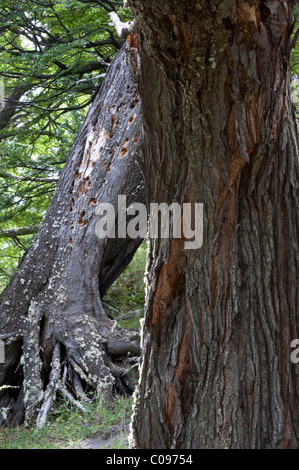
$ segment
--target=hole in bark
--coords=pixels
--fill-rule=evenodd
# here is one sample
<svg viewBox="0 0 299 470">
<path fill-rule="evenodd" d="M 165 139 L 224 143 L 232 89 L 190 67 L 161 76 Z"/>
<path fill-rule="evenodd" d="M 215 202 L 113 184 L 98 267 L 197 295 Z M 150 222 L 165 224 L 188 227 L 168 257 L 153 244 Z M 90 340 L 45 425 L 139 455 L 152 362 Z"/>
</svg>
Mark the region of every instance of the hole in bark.
<svg viewBox="0 0 299 470">
<path fill-rule="evenodd" d="M 136 105 L 139 100 L 139 97 L 135 97 L 133 101 L 130 106 L 131 109 L 133 109 Z"/>
<path fill-rule="evenodd" d="M 119 158 L 123 158 L 128 152 L 127 145 L 129 141 L 129 138 L 127 138 L 126 137 L 125 142 L 120 152 L 119 157 Z"/>
<path fill-rule="evenodd" d="M 121 107 L 124 106 L 124 103 L 120 103 L 117 108 L 116 111 L 118 113 Z"/>
<path fill-rule="evenodd" d="M 121 149 L 120 153 L 119 158 L 123 158 L 128 152 L 127 147 L 126 149 L 125 147 Z"/>
<path fill-rule="evenodd" d="M 91 198 L 90 202 L 89 203 L 89 207 L 93 205 L 96 205 L 97 203 L 97 199 L 95 198 Z"/>
<path fill-rule="evenodd" d="M 136 117 L 136 114 L 134 113 L 129 120 L 129 126 L 133 123 Z"/>
<path fill-rule="evenodd" d="M 261 17 L 261 21 L 264 23 L 266 23 L 268 18 L 271 13 L 271 12 L 265 1 L 261 1 L 260 11 Z"/>
<path fill-rule="evenodd" d="M 224 23 L 225 29 L 227 29 L 232 30 L 233 28 L 233 26 L 231 22 L 231 19 L 228 17 L 229 18 L 225 18 L 223 21 L 223 25 Z"/>
<path fill-rule="evenodd" d="M 87 225 L 87 221 L 84 221 L 85 211 L 83 210 L 80 215 L 78 221 L 79 226 L 82 227 L 86 226 Z"/>
<path fill-rule="evenodd" d="M 75 202 L 73 198 L 71 200 L 71 205 L 69 210 L 72 212 L 73 210 L 74 202 Z"/>
<path fill-rule="evenodd" d="M 70 188 L 69 193 L 72 193 L 75 183 L 77 180 L 79 175 L 78 171 L 76 171 L 74 179 L 71 184 Z"/>
</svg>

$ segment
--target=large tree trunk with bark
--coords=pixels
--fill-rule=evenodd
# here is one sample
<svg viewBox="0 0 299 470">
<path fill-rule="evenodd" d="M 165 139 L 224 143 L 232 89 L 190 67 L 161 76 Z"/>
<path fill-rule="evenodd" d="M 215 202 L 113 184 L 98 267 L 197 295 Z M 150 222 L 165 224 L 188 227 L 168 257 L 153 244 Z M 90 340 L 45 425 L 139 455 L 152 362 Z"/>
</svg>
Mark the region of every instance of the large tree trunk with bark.
<svg viewBox="0 0 299 470">
<path fill-rule="evenodd" d="M 289 63 L 295 1 L 199 1 L 161 0 L 157 1 L 129 0 L 139 24 L 140 86 L 145 129 L 144 152 L 147 156 L 145 176 L 149 190 L 149 202 L 204 203 L 204 243 L 200 250 L 185 250 L 183 239 L 151 239 L 148 264 L 147 303 L 143 335 L 143 359 L 139 386 L 136 395 L 131 437 L 133 448 L 299 448 L 299 367 L 290 361 L 290 342 L 299 336 L 298 305 L 299 174 L 298 169 L 298 131 L 294 108 L 290 100 Z"/>
<path fill-rule="evenodd" d="M 48 211 L 31 248 L 23 260 L 17 273 L 3 294 L 0 313 L 1 325 L 0 339 L 6 339 L 6 362 L 0 365 L 0 385 L 18 386 L 0 392 L 0 423 L 12 425 L 24 421 L 29 424 L 36 421 L 42 427 L 57 390 L 77 400 L 83 399 L 86 388 L 95 389 L 109 400 L 114 389 L 124 392 L 129 391 L 129 387 L 122 378 L 122 372 L 112 360 L 115 355 L 124 355 L 130 351 L 136 355 L 139 351 L 139 334 L 118 328 L 103 310 L 100 297 L 128 264 L 140 243 L 141 239 L 98 239 L 94 229 L 98 218 L 94 213 L 99 202 L 108 202 L 116 206 L 118 194 L 128 195 L 128 202 L 145 202 L 145 189 L 140 171 L 135 161 L 139 145 L 141 129 L 140 104 L 137 88 L 137 53 L 132 35 L 110 67 L 99 94 L 92 106 L 71 151 Z"/>
</svg>

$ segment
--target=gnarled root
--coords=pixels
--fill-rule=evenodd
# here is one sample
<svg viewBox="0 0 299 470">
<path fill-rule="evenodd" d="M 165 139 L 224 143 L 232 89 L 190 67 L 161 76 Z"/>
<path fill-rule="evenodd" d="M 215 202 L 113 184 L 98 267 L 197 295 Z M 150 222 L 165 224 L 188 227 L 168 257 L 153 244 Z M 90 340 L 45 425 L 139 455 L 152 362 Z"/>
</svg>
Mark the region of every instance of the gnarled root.
<svg viewBox="0 0 299 470">
<path fill-rule="evenodd" d="M 64 396 L 82 411 L 86 410 L 83 403 L 88 402 L 87 392 L 92 391 L 106 401 L 112 401 L 113 393 L 118 392 L 126 395 L 132 393 L 133 387 L 125 368 L 116 363 L 116 359 L 129 353 L 133 355 L 139 355 L 139 332 L 121 329 L 109 320 L 101 324 L 99 320 L 94 318 L 69 322 L 64 319 L 58 323 L 60 328 L 55 328 L 55 323 L 49 321 L 41 305 L 36 302 L 31 302 L 27 318 L 23 325 L 22 331 L 16 337 L 8 339 L 7 351 L 8 359 L 6 363 L 0 366 L 0 383 L 18 388 L 6 388 L 0 392 L 0 425 L 16 425 L 24 421 L 27 426 L 36 424 L 39 429 L 44 426 L 53 403 L 56 399 L 58 393 Z"/>
</svg>

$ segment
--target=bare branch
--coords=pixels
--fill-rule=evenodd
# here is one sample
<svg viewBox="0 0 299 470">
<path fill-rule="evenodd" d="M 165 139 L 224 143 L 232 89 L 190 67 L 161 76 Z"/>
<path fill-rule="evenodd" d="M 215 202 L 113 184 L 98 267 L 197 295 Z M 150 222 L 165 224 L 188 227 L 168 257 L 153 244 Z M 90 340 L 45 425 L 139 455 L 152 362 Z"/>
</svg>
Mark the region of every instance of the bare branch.
<svg viewBox="0 0 299 470">
<path fill-rule="evenodd" d="M 37 233 L 39 226 L 31 226 L 27 227 L 20 227 L 9 229 L 5 229 L 0 231 L 0 238 L 10 238 L 14 239 L 19 236 L 29 235 Z"/>
<path fill-rule="evenodd" d="M 109 15 L 112 21 L 117 33 L 120 38 L 125 39 L 126 39 L 129 34 L 131 34 L 134 30 L 135 25 L 135 21 L 130 21 L 125 23 L 121 21 L 117 13 L 113 11 L 113 12 L 109 13 Z"/>
</svg>

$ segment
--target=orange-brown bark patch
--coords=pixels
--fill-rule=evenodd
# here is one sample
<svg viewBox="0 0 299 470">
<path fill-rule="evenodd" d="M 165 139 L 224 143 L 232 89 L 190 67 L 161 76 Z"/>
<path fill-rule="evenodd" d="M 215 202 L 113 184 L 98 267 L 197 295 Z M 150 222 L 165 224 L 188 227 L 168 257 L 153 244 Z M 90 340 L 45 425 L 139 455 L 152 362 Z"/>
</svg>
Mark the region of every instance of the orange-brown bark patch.
<svg viewBox="0 0 299 470">
<path fill-rule="evenodd" d="M 188 62 L 189 60 L 190 62 L 192 50 L 190 38 L 191 38 L 190 32 L 186 23 L 182 21 L 179 25 L 180 34 L 182 39 L 184 54 L 184 55 Z"/>
<path fill-rule="evenodd" d="M 137 49 L 137 35 L 133 33 L 132 33 L 128 35 L 128 39 L 129 45 L 131 49 Z"/>
<path fill-rule="evenodd" d="M 261 18 L 259 9 L 257 4 L 255 5 L 250 5 L 249 3 L 239 0 L 237 4 L 236 14 L 238 23 L 246 33 L 252 28 L 258 29 L 260 28 Z"/>
<path fill-rule="evenodd" d="M 166 419 L 170 422 L 173 416 L 175 407 L 175 402 L 176 402 L 174 389 L 173 385 L 170 385 L 168 389 L 167 400 Z"/>
<path fill-rule="evenodd" d="M 181 275 L 180 268 L 180 263 L 184 247 L 183 239 L 170 239 L 170 245 L 168 262 L 163 265 L 159 273 L 156 290 L 154 297 L 152 317 L 151 325 L 162 324 L 163 316 L 173 301 L 178 295 L 178 286 Z"/>
</svg>

